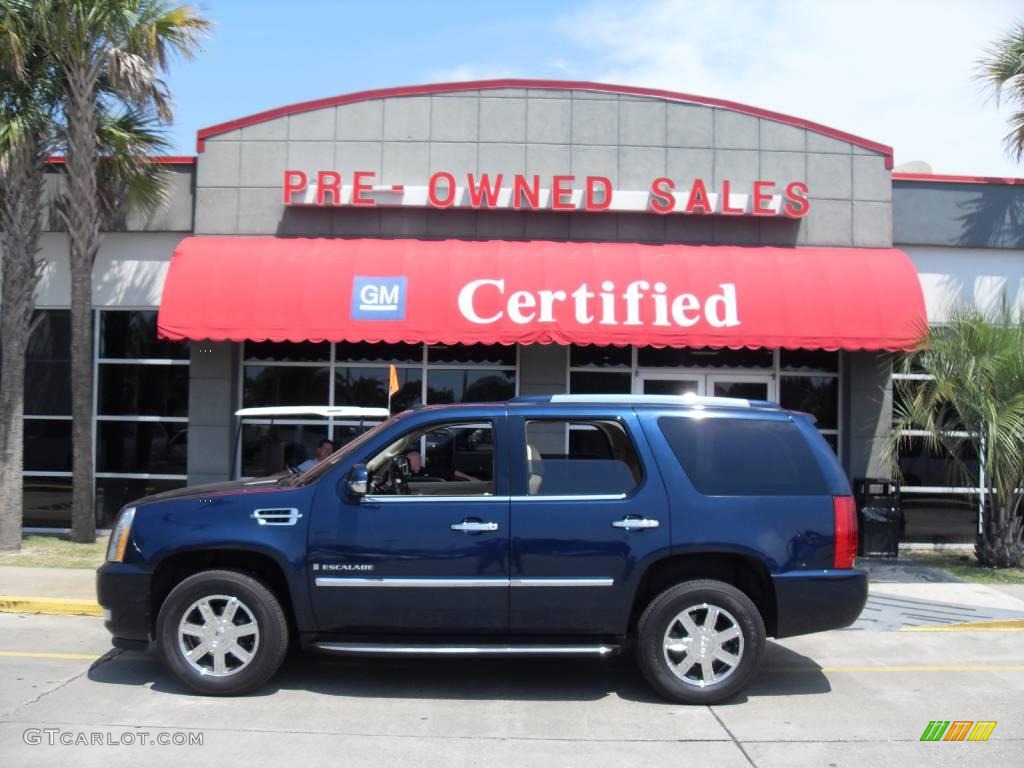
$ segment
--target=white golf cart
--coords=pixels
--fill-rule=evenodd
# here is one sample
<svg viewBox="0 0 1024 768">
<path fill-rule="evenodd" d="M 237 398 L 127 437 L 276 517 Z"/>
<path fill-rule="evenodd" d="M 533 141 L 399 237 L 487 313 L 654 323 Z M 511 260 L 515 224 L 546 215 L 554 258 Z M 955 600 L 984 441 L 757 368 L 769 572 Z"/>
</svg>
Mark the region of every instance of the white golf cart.
<svg viewBox="0 0 1024 768">
<path fill-rule="evenodd" d="M 300 464 L 315 457 L 316 451 L 322 440 L 331 439 L 336 449 L 390 417 L 389 408 L 342 406 L 274 406 L 243 408 L 234 413 L 238 418 L 234 455 L 234 477 L 239 478 L 261 477 L 295 472 Z"/>
</svg>

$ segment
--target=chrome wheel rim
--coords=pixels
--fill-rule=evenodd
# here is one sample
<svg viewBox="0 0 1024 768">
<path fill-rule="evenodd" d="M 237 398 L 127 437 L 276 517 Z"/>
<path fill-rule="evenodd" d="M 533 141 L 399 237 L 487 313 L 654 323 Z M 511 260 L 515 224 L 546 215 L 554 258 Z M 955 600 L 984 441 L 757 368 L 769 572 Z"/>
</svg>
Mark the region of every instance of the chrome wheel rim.
<svg viewBox="0 0 1024 768">
<path fill-rule="evenodd" d="M 744 638 L 739 623 L 731 613 L 721 607 L 702 602 L 689 607 L 677 614 L 669 623 L 663 638 L 663 655 L 668 666 L 675 676 L 688 685 L 701 688 L 720 683 L 732 675 L 738 667 L 742 659 L 744 648 Z"/>
<path fill-rule="evenodd" d="M 235 596 L 217 594 L 201 598 L 193 603 L 185 610 L 179 623 L 179 650 L 189 666 L 203 675 L 218 677 L 226 677 L 237 674 L 249 665 L 257 653 L 260 639 L 259 628 L 252 610 Z"/>
</svg>

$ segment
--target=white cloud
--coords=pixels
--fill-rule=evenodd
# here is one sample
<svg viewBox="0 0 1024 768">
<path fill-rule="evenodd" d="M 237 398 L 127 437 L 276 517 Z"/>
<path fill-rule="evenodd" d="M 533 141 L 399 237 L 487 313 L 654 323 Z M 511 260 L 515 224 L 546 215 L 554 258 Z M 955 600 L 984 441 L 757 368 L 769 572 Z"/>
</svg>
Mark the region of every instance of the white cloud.
<svg viewBox="0 0 1024 768">
<path fill-rule="evenodd" d="M 968 3 L 951 0 L 861 0 L 854 2 L 795 0 L 712 2 L 689 0 L 645 0 L 635 3 L 599 2 L 560 20 L 562 33 L 591 55 L 571 67 L 582 77 L 608 82 L 657 87 L 733 100 L 805 118 L 893 146 L 897 163 L 913 160 L 929 161 L 936 172 L 981 175 L 1024 175 L 1024 170 L 1002 152 L 1010 108 L 997 108 L 974 77 L 975 63 L 989 43 L 1010 28 L 1020 4 L 1002 0 L 980 0 Z"/>
</svg>

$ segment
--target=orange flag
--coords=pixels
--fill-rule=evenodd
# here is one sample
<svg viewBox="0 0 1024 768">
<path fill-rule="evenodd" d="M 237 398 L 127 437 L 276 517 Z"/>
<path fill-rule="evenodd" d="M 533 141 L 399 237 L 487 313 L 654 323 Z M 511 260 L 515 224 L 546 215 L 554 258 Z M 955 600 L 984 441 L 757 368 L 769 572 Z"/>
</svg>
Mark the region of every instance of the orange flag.
<svg viewBox="0 0 1024 768">
<path fill-rule="evenodd" d="M 400 390 L 396 366 L 391 365 L 389 371 L 389 383 L 388 392 L 389 398 Z"/>
</svg>

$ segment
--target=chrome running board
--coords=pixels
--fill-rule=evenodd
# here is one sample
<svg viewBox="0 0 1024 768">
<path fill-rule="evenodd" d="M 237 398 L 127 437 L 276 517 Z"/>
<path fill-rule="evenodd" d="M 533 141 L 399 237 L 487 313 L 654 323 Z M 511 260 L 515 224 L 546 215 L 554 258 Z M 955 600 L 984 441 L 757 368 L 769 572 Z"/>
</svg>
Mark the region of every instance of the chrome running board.
<svg viewBox="0 0 1024 768">
<path fill-rule="evenodd" d="M 315 649 L 330 653 L 354 655 L 422 655 L 426 656 L 441 655 L 464 656 L 484 655 L 493 656 L 544 656 L 587 655 L 608 656 L 620 652 L 620 646 L 609 644 L 583 645 L 451 645 L 319 642 L 314 644 Z"/>
</svg>

